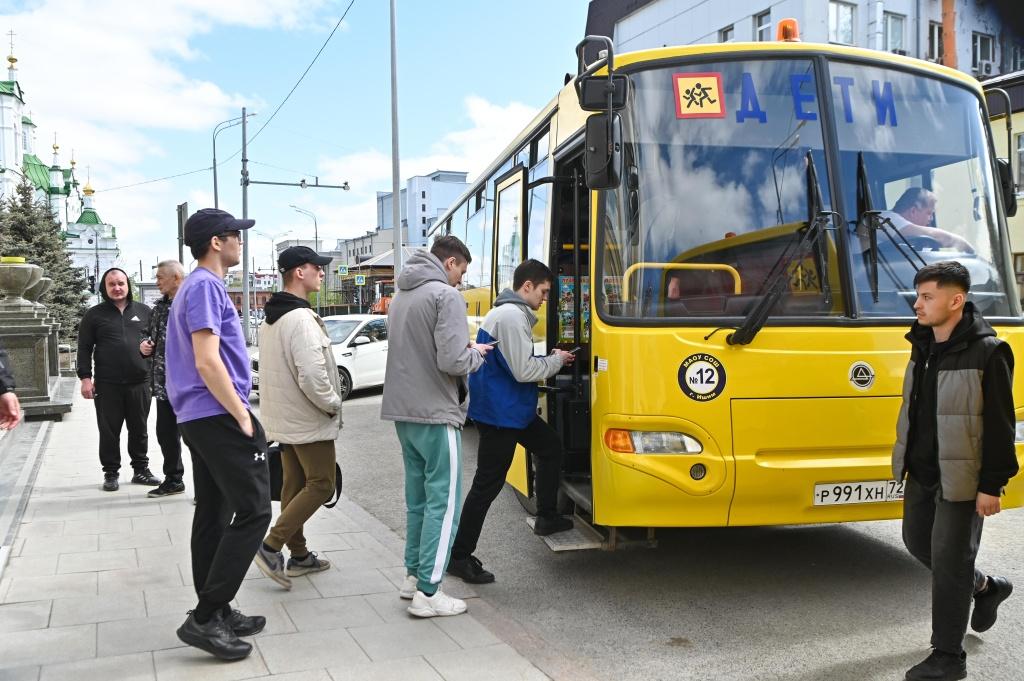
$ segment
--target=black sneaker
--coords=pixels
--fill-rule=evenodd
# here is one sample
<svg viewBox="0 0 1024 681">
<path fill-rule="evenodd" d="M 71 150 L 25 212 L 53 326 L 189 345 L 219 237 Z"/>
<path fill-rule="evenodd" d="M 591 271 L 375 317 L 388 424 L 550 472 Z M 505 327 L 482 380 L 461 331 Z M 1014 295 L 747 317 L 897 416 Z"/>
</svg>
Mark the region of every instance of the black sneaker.
<svg viewBox="0 0 1024 681">
<path fill-rule="evenodd" d="M 184 493 L 185 489 L 185 486 L 183 482 L 171 482 L 165 481 L 157 487 L 147 493 L 147 498 L 159 498 Z"/>
<path fill-rule="evenodd" d="M 958 655 L 937 650 L 933 650 L 931 654 L 923 661 L 906 672 L 905 681 L 958 681 L 967 678 L 966 653 L 962 652 Z"/>
<path fill-rule="evenodd" d="M 971 619 L 971 628 L 977 632 L 985 632 L 996 623 L 998 606 L 1012 594 L 1013 584 L 1006 578 L 989 576 L 987 590 L 974 596 L 974 609 Z"/>
<path fill-rule="evenodd" d="M 552 516 L 550 517 L 538 515 L 535 520 L 534 531 L 535 535 L 545 536 L 572 529 L 574 525 L 571 519 L 560 516 Z"/>
<path fill-rule="evenodd" d="M 473 584 L 483 584 L 495 582 L 495 576 L 489 571 L 483 568 L 480 560 L 474 556 L 469 556 L 468 558 L 460 559 L 452 558 L 447 569 L 447 573 L 460 578 L 465 582 Z"/>
<path fill-rule="evenodd" d="M 132 484 L 138 484 L 150 486 L 156 486 L 162 484 L 162 480 L 154 476 L 148 468 L 144 468 L 136 471 L 131 480 Z"/>
<path fill-rule="evenodd" d="M 108 492 L 117 491 L 119 488 L 119 476 L 115 473 L 109 473 L 104 475 L 104 481 L 102 487 L 103 490 Z"/>
<path fill-rule="evenodd" d="M 225 620 L 236 636 L 240 637 L 247 636 L 252 636 L 261 632 L 264 628 L 266 624 L 266 618 L 262 616 L 247 616 L 243 614 L 238 610 L 231 610 L 231 615 Z"/>
<path fill-rule="evenodd" d="M 188 617 L 182 626 L 178 628 L 177 633 L 178 638 L 185 643 L 210 653 L 220 659 L 232 661 L 243 659 L 251 653 L 253 647 L 250 643 L 240 640 L 225 621 L 221 612 L 215 612 L 209 621 L 205 624 L 200 624 L 195 620 L 193 611 L 189 611 Z"/>
</svg>

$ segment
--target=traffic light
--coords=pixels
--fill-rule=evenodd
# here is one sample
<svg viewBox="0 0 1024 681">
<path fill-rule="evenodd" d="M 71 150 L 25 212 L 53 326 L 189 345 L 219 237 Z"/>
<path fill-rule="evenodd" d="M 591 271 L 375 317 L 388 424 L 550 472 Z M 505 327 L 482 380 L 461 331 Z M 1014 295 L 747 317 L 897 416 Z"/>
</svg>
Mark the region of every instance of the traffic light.
<svg viewBox="0 0 1024 681">
<path fill-rule="evenodd" d="M 93 293 L 97 293 L 96 284 L 96 279 L 95 275 L 88 275 L 89 284 L 89 288 Z"/>
</svg>

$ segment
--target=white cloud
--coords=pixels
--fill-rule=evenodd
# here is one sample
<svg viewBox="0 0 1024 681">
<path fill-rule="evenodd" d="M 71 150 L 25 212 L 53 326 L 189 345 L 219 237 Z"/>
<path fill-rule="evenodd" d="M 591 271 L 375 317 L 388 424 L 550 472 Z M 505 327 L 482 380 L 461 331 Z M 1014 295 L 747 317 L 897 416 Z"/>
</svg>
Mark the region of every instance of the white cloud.
<svg viewBox="0 0 1024 681">
<path fill-rule="evenodd" d="M 147 184 L 124 191 L 104 191 L 152 178 L 142 165 L 168 155 L 173 140 L 199 134 L 206 140 L 214 124 L 235 115 L 243 102 L 261 111 L 267 106 L 251 93 L 229 92 L 218 83 L 189 75 L 210 58 L 195 46 L 200 36 L 228 27 L 310 31 L 325 38 L 346 3 L 335 0 L 167 0 L 140 3 L 136 0 L 42 0 L 14 13 L 0 14 L 0 27 L 14 29 L 19 81 L 25 89 L 27 108 L 38 127 L 36 152 L 48 165 L 54 131 L 58 131 L 63 165 L 73 149 L 82 181 L 88 165 L 100 216 L 117 227 L 125 268 L 137 271 L 142 258 L 144 274 L 157 259 L 176 253 L 175 206 L 187 197 L 191 209 L 212 204 L 210 194 L 193 188 L 209 184 L 209 173 L 197 174 L 182 181 Z M 320 238 L 330 245 L 333 239 L 360 234 L 376 226 L 376 192 L 391 190 L 390 149 L 367 148 L 341 157 L 324 156 L 316 166 L 322 183 L 336 184 L 348 179 L 353 190 L 306 192 L 295 202 L 318 213 Z M 468 171 L 472 180 L 534 116 L 536 109 L 518 102 L 493 103 L 475 95 L 464 100 L 466 124 L 440 137 L 424 154 L 406 155 L 401 164 L 402 179 L 440 169 Z M 311 238 L 312 229 L 309 219 L 298 214 L 257 228 L 271 235 L 292 229 L 294 237 Z M 237 174 L 223 166 L 220 177 L 222 206 L 237 210 Z M 258 264 L 264 267 L 270 250 L 269 240 L 255 236 L 249 241 Z"/>
<path fill-rule="evenodd" d="M 149 261 L 167 255 L 176 237 L 175 206 L 182 198 L 169 183 L 146 184 L 133 190 L 107 193 L 103 190 L 149 179 L 134 169 L 144 161 L 164 156 L 167 152 L 154 138 L 171 130 L 208 134 L 214 124 L 235 114 L 243 103 L 263 104 L 247 93 L 227 92 L 215 82 L 186 75 L 181 65 L 203 61 L 208 57 L 192 46 L 195 38 L 224 26 L 252 28 L 305 29 L 325 34 L 323 9 L 337 5 L 330 0 L 163 0 L 154 3 L 134 0 L 44 0 L 19 11 L 0 15 L 0 27 L 9 27 L 16 33 L 14 51 L 19 60 L 16 77 L 26 92 L 26 106 L 38 128 L 36 153 L 49 165 L 54 131 L 58 131 L 62 162 L 65 166 L 73 149 L 83 181 L 87 165 L 96 190 L 96 206 L 103 220 L 116 226 L 125 267 L 137 272 L 140 257 L 146 274 Z M 211 205 L 208 195 L 193 193 L 189 205 Z"/>
<path fill-rule="evenodd" d="M 471 126 L 444 134 L 427 154 L 402 158 L 400 166 L 401 178 L 406 178 L 430 173 L 436 170 L 467 171 L 470 183 L 485 169 L 537 113 L 537 109 L 518 102 L 511 102 L 505 105 L 493 103 L 475 95 L 465 98 L 464 107 Z M 318 165 L 322 178 L 328 177 L 338 181 L 348 180 L 353 189 L 342 201 L 316 204 L 314 199 L 304 206 L 318 213 L 330 216 L 327 222 L 321 221 L 321 234 L 329 234 L 336 238 L 356 236 L 374 228 L 376 223 L 376 191 L 391 191 L 392 182 L 391 150 L 368 149 L 339 157 L 323 159 Z"/>
</svg>

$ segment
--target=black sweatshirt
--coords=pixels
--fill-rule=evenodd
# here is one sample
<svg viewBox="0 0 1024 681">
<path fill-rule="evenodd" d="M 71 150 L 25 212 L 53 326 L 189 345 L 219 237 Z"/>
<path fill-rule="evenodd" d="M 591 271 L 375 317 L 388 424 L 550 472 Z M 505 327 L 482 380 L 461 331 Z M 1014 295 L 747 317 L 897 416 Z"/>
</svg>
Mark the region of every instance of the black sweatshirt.
<svg viewBox="0 0 1024 681">
<path fill-rule="evenodd" d="M 79 378 L 93 378 L 97 381 L 125 384 L 149 381 L 150 360 L 139 353 L 139 346 L 148 328 L 151 311 L 149 307 L 136 301 L 130 301 L 122 313 L 113 302 L 105 300 L 85 312 L 80 325 L 78 343 L 78 363 L 77 374 Z M 95 360 L 95 377 L 92 369 Z"/>
<path fill-rule="evenodd" d="M 992 335 L 992 330 L 970 303 L 961 321 L 957 324 L 948 341 L 936 344 L 932 329 L 915 324 L 910 334 L 921 352 L 921 361 L 916 365 L 910 409 L 910 430 L 907 453 L 907 470 L 916 481 L 926 486 L 938 486 L 940 479 L 937 434 L 937 376 L 943 354 L 951 347 L 976 340 L 981 334 Z M 983 403 L 982 416 L 982 460 L 979 475 L 979 491 L 994 496 L 999 496 L 1003 488 L 1018 471 L 1015 447 L 1015 418 L 1012 391 L 1013 360 L 1009 346 L 1004 344 L 992 353 L 984 369 L 981 386 Z"/>
</svg>

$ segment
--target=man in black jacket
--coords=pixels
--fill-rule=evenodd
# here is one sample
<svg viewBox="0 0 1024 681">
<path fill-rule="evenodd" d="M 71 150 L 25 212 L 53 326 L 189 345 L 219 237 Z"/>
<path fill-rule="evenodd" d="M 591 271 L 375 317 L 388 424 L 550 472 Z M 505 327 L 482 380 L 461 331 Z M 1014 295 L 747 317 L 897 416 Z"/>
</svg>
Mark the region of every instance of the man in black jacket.
<svg viewBox="0 0 1024 681">
<path fill-rule="evenodd" d="M 1014 589 L 1008 578 L 986 575 L 975 568 L 984 518 L 999 513 L 1004 486 L 1019 471 L 1015 450 L 1015 417 L 1012 393 L 1013 353 L 967 298 L 971 275 L 959 262 L 935 263 L 919 269 L 914 282 L 918 297 L 913 308 L 918 318 L 907 335 L 912 347 L 897 426 L 897 441 L 893 451 L 893 472 L 898 480 L 906 479 L 903 515 L 903 539 L 910 553 L 932 572 L 932 655 L 908 671 L 905 678 L 912 681 L 955 681 L 966 677 L 966 656 L 962 645 L 969 621 L 975 632 L 986 632 L 996 621 L 998 607 Z"/>
<path fill-rule="evenodd" d="M 128 451 L 134 471 L 132 483 L 155 486 L 162 482 L 149 471 L 147 422 L 151 401 L 149 378 L 149 360 L 140 354 L 139 345 L 148 326 L 151 312 L 149 307 L 133 300 L 130 281 L 126 273 L 118 268 L 111 268 L 102 275 L 100 290 L 103 301 L 86 312 L 80 324 L 78 344 L 78 376 L 81 380 L 81 392 L 84 399 L 94 399 L 100 436 L 99 455 L 104 474 L 103 490 L 115 491 L 119 488 L 118 473 L 121 463 L 119 444 L 122 425 L 128 424 Z"/>
<path fill-rule="evenodd" d="M 181 440 L 176 417 L 167 395 L 166 386 L 166 329 L 172 301 L 185 276 L 185 272 L 181 263 L 175 260 L 166 260 L 158 264 L 156 274 L 157 287 L 163 295 L 153 306 L 145 336 L 140 346 L 142 356 L 150 357 L 152 362 L 150 385 L 157 409 L 156 426 L 157 439 L 162 452 L 164 481 L 156 488 L 147 493 L 148 498 L 160 498 L 185 492 Z"/>
</svg>

